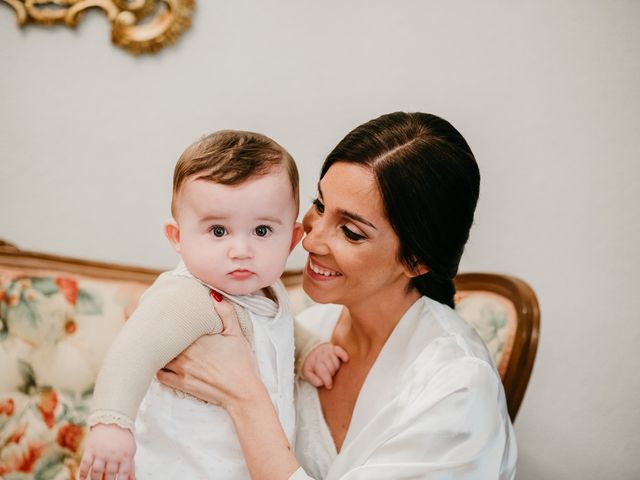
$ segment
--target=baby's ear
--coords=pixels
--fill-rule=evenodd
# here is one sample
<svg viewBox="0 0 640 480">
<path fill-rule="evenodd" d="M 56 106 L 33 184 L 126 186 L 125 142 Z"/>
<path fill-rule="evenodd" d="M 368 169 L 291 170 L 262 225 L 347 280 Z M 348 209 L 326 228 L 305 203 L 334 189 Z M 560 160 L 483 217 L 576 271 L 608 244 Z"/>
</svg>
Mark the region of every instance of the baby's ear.
<svg viewBox="0 0 640 480">
<path fill-rule="evenodd" d="M 165 235 L 175 250 L 180 254 L 180 231 L 179 226 L 176 221 L 172 217 L 165 222 L 164 227 Z"/>
<path fill-rule="evenodd" d="M 292 235 L 292 239 L 290 247 L 290 253 L 294 248 L 299 242 L 304 234 L 304 229 L 301 223 L 297 221 L 294 225 Z"/>
</svg>

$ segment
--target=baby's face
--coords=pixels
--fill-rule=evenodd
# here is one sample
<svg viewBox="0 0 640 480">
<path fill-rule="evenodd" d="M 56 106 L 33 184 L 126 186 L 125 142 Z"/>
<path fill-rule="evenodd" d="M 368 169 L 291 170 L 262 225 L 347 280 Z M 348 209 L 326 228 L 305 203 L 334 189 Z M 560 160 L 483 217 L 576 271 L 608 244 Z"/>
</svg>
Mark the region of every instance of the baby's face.
<svg viewBox="0 0 640 480">
<path fill-rule="evenodd" d="M 301 225 L 296 223 L 297 207 L 294 200 L 290 181 L 284 169 L 278 169 L 265 175 L 252 178 L 238 185 L 229 186 L 193 178 L 187 179 L 181 190 L 177 202 L 176 220 L 179 227 L 179 241 L 176 247 L 190 272 L 200 280 L 227 293 L 237 295 L 255 293 L 277 281 L 284 270 L 287 257 L 301 234 Z"/>
</svg>

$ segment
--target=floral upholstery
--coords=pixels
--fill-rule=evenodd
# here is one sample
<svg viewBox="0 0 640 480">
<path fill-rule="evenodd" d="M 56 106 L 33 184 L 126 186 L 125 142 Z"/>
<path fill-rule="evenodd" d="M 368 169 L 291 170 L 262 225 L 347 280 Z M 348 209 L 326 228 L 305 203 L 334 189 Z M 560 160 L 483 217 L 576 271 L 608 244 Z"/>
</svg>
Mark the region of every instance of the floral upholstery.
<svg viewBox="0 0 640 480">
<path fill-rule="evenodd" d="M 491 292 L 478 290 L 458 292 L 456 296 L 456 311 L 465 321 L 474 327 L 486 344 L 498 369 L 499 373 L 504 376 L 508 363 L 511 345 L 516 330 L 517 318 L 514 306 L 507 298 Z"/>
<path fill-rule="evenodd" d="M 29 479 L 48 480 L 70 480 L 75 477 L 86 432 L 85 425 L 96 376 L 107 348 L 131 312 L 147 284 L 139 282 L 102 279 L 56 271 L 38 271 L 0 266 L 0 478 L 7 480 Z M 504 298 L 489 292 L 460 292 L 457 300 L 459 313 L 476 328 L 487 343 L 502 374 L 516 320 L 513 306 Z M 289 286 L 292 308 L 296 313 L 312 304 L 299 285 Z"/>
<path fill-rule="evenodd" d="M 139 296 L 147 286 L 141 283 L 91 279 L 57 272 L 16 270 L 1 268 L 0 273 L 0 407 L 0 477 L 6 480 L 31 479 L 73 479 L 81 454 L 81 448 L 85 433 L 85 422 L 98 369 L 109 345 L 134 307 Z"/>
</svg>

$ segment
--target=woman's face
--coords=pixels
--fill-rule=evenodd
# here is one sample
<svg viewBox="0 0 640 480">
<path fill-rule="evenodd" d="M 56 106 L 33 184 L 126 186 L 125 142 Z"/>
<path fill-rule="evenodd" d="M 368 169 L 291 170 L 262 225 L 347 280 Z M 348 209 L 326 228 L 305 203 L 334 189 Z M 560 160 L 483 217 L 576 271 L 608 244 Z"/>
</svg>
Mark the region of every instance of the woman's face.
<svg viewBox="0 0 640 480">
<path fill-rule="evenodd" d="M 398 260 L 399 240 L 385 215 L 382 200 L 372 171 L 366 167 L 348 163 L 338 162 L 331 166 L 319 184 L 318 197 L 302 221 L 306 235 L 302 242 L 309 255 L 303 278 L 304 289 L 314 301 L 322 303 L 336 303 L 351 307 L 375 298 L 382 298 L 390 289 L 399 288 L 406 289 L 411 276 L 407 268 Z"/>
</svg>

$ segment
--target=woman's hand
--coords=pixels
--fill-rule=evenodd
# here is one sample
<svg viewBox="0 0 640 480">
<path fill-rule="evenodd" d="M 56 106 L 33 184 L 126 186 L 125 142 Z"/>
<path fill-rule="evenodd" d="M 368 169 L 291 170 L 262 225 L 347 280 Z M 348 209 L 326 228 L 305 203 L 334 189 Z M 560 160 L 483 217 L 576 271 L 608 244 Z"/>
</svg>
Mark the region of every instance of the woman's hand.
<svg viewBox="0 0 640 480">
<path fill-rule="evenodd" d="M 223 323 L 223 331 L 219 334 L 202 336 L 173 360 L 162 370 L 158 372 L 157 377 L 160 382 L 168 386 L 187 393 L 210 403 L 219 404 L 226 408 L 236 403 L 251 399 L 257 390 L 264 387 L 258 376 L 257 365 L 249 344 L 242 334 L 238 319 L 232 305 L 226 300 L 222 300 L 215 308 Z"/>
</svg>

